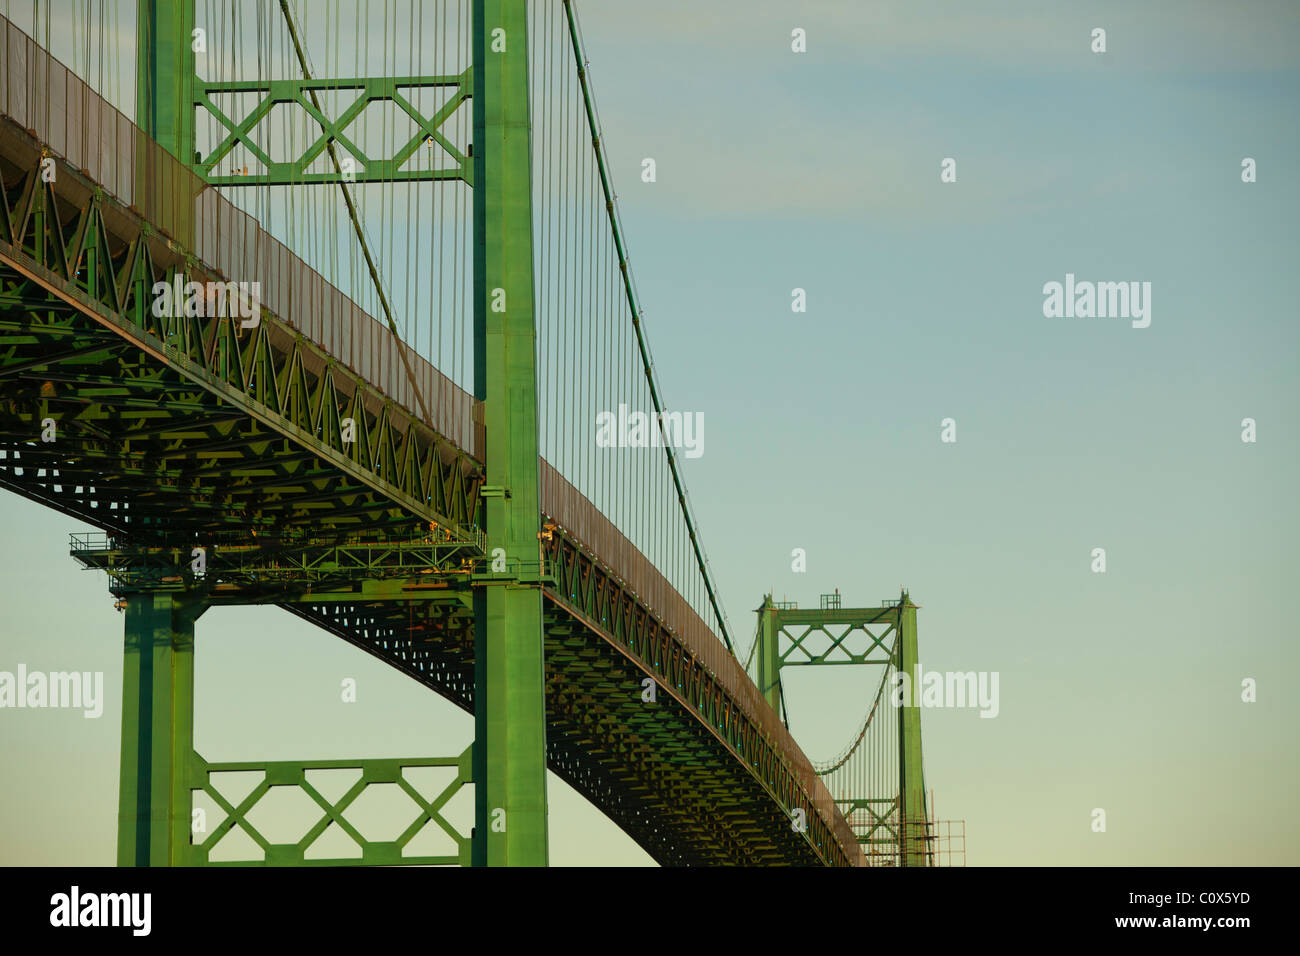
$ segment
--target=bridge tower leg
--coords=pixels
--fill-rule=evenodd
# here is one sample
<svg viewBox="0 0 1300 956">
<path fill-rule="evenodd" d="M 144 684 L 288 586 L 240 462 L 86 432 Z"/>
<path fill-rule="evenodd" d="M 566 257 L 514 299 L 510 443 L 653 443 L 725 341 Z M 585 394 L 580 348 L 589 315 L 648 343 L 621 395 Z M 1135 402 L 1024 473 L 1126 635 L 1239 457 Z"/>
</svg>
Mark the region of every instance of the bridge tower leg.
<svg viewBox="0 0 1300 956">
<path fill-rule="evenodd" d="M 181 866 L 190 840 L 189 766 L 193 749 L 193 660 L 194 622 L 206 605 L 174 591 L 142 591 L 126 597 L 118 846 L 118 866 Z"/>
<path fill-rule="evenodd" d="M 536 354 L 529 81 L 526 0 L 476 0 L 474 7 L 473 147 L 474 151 L 475 395 L 483 404 L 486 432 L 485 526 L 490 559 L 504 558 L 505 573 L 476 592 L 475 687 L 476 729 L 474 862 L 478 865 L 546 865 L 548 857 L 546 785 L 544 649 L 542 621 Z"/>
<path fill-rule="evenodd" d="M 138 0 L 137 9 L 137 123 L 148 135 L 183 162 L 190 163 L 195 139 L 194 126 L 193 83 L 195 60 L 192 44 L 192 32 L 195 26 L 195 0 Z"/>
<path fill-rule="evenodd" d="M 181 866 L 190 837 L 188 775 L 193 747 L 193 623 L 205 606 L 179 593 L 159 590 L 135 592 L 126 598 L 125 646 L 117 861 L 119 866 Z M 182 162 L 192 162 L 194 146 L 193 80 L 195 73 L 192 34 L 195 25 L 194 0 L 137 0 L 137 124 L 157 143 Z M 140 197 L 156 186 L 147 152 L 136 156 L 136 194 Z M 189 227 L 183 227 L 176 240 L 190 246 Z"/>
<path fill-rule="evenodd" d="M 195 27 L 195 0 L 137 0 L 137 100 L 136 123 L 151 138 L 187 166 L 194 161 L 195 141 L 194 91 L 195 63 L 192 34 Z M 136 171 L 135 191 L 137 196 L 147 195 L 159 186 L 147 153 L 135 157 Z M 187 247 L 193 246 L 189 216 L 179 220 L 182 234 L 172 237 Z"/>
<path fill-rule="evenodd" d="M 486 438 L 483 524 L 488 536 L 489 558 L 504 558 L 475 594 L 475 834 L 471 861 L 478 865 L 545 865 L 547 858 L 544 643 L 542 626 L 537 407 L 531 187 L 531 144 L 526 0 L 473 0 L 473 88 L 475 332 L 475 395 L 483 404 Z M 145 132 L 185 164 L 194 163 L 194 0 L 139 0 L 138 122 Z M 137 156 L 138 192 L 146 190 L 148 163 Z M 189 235 L 179 235 L 182 244 L 191 245 Z"/>
<path fill-rule="evenodd" d="M 764 597 L 763 603 L 758 610 L 758 627 L 756 656 L 757 660 L 758 687 L 773 710 L 780 714 L 781 710 L 780 664 L 779 641 L 780 628 L 776 618 L 776 608 L 770 594 Z"/>
<path fill-rule="evenodd" d="M 920 699 L 921 688 L 916 684 L 918 648 L 915 606 L 905 591 L 899 604 L 898 671 L 907 674 L 907 684 L 911 692 L 907 703 L 899 708 L 898 723 L 899 745 L 900 863 L 905 866 L 924 866 L 928 864 L 927 825 L 922 767 Z"/>
</svg>

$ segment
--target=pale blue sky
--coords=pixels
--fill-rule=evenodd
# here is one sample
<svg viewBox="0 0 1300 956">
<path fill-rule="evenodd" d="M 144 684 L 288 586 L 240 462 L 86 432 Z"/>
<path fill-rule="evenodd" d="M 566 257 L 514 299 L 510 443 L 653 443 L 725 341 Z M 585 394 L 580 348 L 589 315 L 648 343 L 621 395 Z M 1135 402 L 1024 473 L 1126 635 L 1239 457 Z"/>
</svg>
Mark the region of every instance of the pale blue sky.
<svg viewBox="0 0 1300 956">
<path fill-rule="evenodd" d="M 1300 22 L 1295 4 L 937 3 L 758 3 L 673 1 L 653 4 L 580 3 L 585 40 L 649 331 L 669 406 L 705 413 L 707 452 L 684 469 L 732 626 L 746 648 L 764 591 L 808 604 L 837 586 L 848 604 L 873 603 L 906 583 L 917 603 L 925 668 L 1000 671 L 1000 716 L 988 721 L 973 710 L 924 713 L 926 778 L 941 818 L 966 819 L 970 864 L 1236 864 L 1300 862 L 1300 829 L 1291 812 L 1300 776 L 1294 736 L 1299 706 L 1285 683 L 1300 663 L 1285 599 L 1300 568 L 1296 274 Z M 104 670 L 111 695 L 100 721 L 58 711 L 0 711 L 0 741 L 15 772 L 0 796 L 0 862 L 110 863 L 114 854 L 121 625 L 101 577 L 77 571 L 65 552 L 70 520 L 8 495 L 0 499 L 9 610 L 0 631 L 0 668 Z M 198 748 L 209 760 L 459 752 L 472 731 L 470 718 L 353 649 L 273 609 L 212 610 L 200 621 Z M 843 667 L 788 676 L 792 730 L 814 760 L 837 754 L 853 732 L 871 676 Z M 1111 319 L 1044 319 L 1041 287 L 1072 272 L 1081 279 L 1151 281 L 1151 328 Z M 647 858 L 599 814 L 553 780 L 551 848 L 554 863 L 634 863 Z M 359 703 L 340 705 L 338 682 L 358 678 Z M 1090 30 L 1107 28 L 1108 53 L 1090 53 Z M 957 159 L 958 182 L 939 183 L 942 158 Z M 1259 679 L 1258 703 L 1240 702 L 1244 677 Z M 807 289 L 808 313 L 790 313 L 792 288 Z M 1259 182 L 1241 183 L 1240 160 L 1257 159 Z M 807 30 L 808 53 L 790 52 L 791 28 Z M 807 574 L 789 571 L 793 547 L 807 549 Z M 1257 419 L 1259 442 L 1242 444 L 1240 421 Z M 1107 574 L 1090 572 L 1092 548 L 1107 549 Z M 957 419 L 957 444 L 939 442 L 944 417 Z M 639 181 L 645 156 L 656 158 L 658 182 Z M 1094 807 L 1107 809 L 1107 833 L 1090 831 Z"/>
</svg>

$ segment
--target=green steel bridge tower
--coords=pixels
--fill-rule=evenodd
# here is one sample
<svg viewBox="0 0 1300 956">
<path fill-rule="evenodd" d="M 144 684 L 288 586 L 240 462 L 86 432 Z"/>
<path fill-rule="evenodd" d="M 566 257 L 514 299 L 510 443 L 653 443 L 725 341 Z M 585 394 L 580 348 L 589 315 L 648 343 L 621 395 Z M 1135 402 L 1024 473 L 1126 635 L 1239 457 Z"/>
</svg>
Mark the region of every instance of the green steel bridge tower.
<svg viewBox="0 0 1300 956">
<path fill-rule="evenodd" d="M 507 571 L 483 576 L 471 594 L 475 640 L 475 738 L 468 776 L 475 783 L 475 826 L 470 859 L 477 865 L 546 865 L 547 859 L 546 755 L 538 472 L 528 54 L 526 0 L 483 0 L 474 4 L 472 50 L 473 165 L 474 201 L 474 395 L 482 404 L 487 439 L 483 529 L 495 555 L 504 554 Z M 129 597 L 126 610 L 126 698 L 123 715 L 119 864 L 184 863 L 189 841 L 189 770 L 193 757 L 193 624 L 204 609 L 203 600 L 144 588 Z M 235 84 L 205 84 L 197 77 L 191 39 L 195 26 L 195 0 L 139 0 L 138 119 L 145 132 L 183 164 L 196 160 L 194 111 L 211 96 Z M 304 74 L 302 82 L 270 87 L 261 102 L 268 109 L 275 101 L 318 105 L 316 89 L 360 88 L 372 95 L 393 95 L 394 78 L 367 77 L 312 83 L 287 3 L 281 3 Z M 269 167 L 266 177 L 221 178 L 210 155 L 201 170 L 210 181 L 241 185 L 302 183 L 304 163 Z M 398 175 L 390 168 L 365 164 L 360 181 L 385 181 Z M 410 85 L 445 85 L 451 78 L 425 77 Z M 390 848 L 374 862 L 406 862 Z M 332 140 L 324 140 L 337 167 Z M 192 234 L 176 237 L 192 247 Z M 326 126 L 321 136 L 340 131 Z"/>
<path fill-rule="evenodd" d="M 849 778 L 848 789 L 836 794 L 836 803 L 852 820 L 860 842 L 869 847 L 880 845 L 897 849 L 898 866 L 931 866 L 935 855 L 934 836 L 927 811 L 922 761 L 920 695 L 894 696 L 901 675 L 909 688 L 917 686 L 918 648 L 915 605 L 905 589 L 898 598 L 865 608 L 843 608 L 839 593 L 822 595 L 819 609 L 801 608 L 790 602 L 776 602 L 767 594 L 757 609 L 755 682 L 774 711 L 786 711 L 781 671 L 795 666 L 870 665 L 885 669 L 873 707 L 856 742 L 844 756 L 819 772 Z M 885 726 L 885 739 L 871 741 L 889 753 L 893 761 L 873 760 L 864 747 L 869 732 Z M 889 791 L 881 777 L 893 779 L 896 773 L 896 797 L 877 795 Z M 852 766 L 855 762 L 873 764 L 877 777 Z"/>
</svg>

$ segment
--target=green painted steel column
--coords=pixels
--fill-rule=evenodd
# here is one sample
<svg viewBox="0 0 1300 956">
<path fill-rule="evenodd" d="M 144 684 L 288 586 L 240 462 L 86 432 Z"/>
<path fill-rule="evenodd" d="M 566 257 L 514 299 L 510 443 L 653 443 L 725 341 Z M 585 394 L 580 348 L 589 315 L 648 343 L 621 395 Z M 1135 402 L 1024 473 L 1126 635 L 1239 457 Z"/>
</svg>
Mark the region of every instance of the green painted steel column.
<svg viewBox="0 0 1300 956">
<path fill-rule="evenodd" d="M 173 592 L 151 592 L 128 596 L 126 610 L 118 841 L 118 866 L 163 866 L 184 864 L 190 829 L 190 802 L 188 772 L 193 750 L 193 655 L 194 621 L 204 608 Z"/>
<path fill-rule="evenodd" d="M 188 167 L 195 159 L 195 107 L 194 103 L 195 57 L 192 44 L 195 25 L 195 0 L 137 0 L 137 99 L 136 124 L 153 140 Z M 193 209 L 175 209 L 178 201 L 192 202 L 191 184 L 174 182 L 157 162 L 151 161 L 149 144 L 142 142 L 135 160 L 135 205 L 157 221 L 164 208 L 170 214 L 163 221 L 172 224 L 173 238 L 189 249 L 193 246 Z"/>
<path fill-rule="evenodd" d="M 776 609 L 770 594 L 765 596 L 762 606 L 758 610 L 758 647 L 756 651 L 758 670 L 758 685 L 765 698 L 775 711 L 780 715 L 780 704 L 781 690 L 779 682 L 779 670 L 780 662 L 778 642 L 779 629 L 776 619 Z"/>
<path fill-rule="evenodd" d="M 541 557 L 538 488 L 538 440 L 527 18 L 526 0 L 475 0 L 473 110 L 475 269 L 475 396 L 483 402 L 486 443 L 485 527 L 489 559 L 505 557 L 506 572 L 476 592 L 476 652 L 475 839 L 472 857 L 476 865 L 546 865 L 548 858 L 546 785 L 545 696 L 541 591 L 536 578 Z"/>
<path fill-rule="evenodd" d="M 928 864 L 925 797 L 922 767 L 921 718 L 920 712 L 921 690 L 917 683 L 918 646 L 915 607 L 907 592 L 902 592 L 899 611 L 898 670 L 908 675 L 909 698 L 905 706 L 900 707 L 898 724 L 899 742 L 899 779 L 901 838 L 901 864 L 905 866 L 923 866 Z"/>
<path fill-rule="evenodd" d="M 187 164 L 192 163 L 195 143 L 193 89 L 195 70 L 192 36 L 195 25 L 195 0 L 138 0 L 137 25 L 137 125 L 175 157 Z"/>
</svg>

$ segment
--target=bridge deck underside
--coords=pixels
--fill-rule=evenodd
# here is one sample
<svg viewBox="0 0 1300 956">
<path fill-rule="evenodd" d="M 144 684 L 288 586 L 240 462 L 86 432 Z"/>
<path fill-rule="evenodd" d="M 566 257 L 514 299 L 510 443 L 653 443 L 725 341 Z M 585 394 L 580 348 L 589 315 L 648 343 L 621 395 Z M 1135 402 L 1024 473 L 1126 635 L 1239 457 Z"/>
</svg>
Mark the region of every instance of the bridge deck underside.
<svg viewBox="0 0 1300 956">
<path fill-rule="evenodd" d="M 548 590 L 545 595 L 548 766 L 588 799 L 662 865 L 789 864 L 817 865 L 820 861 L 808 843 L 792 832 L 789 818 L 743 764 L 682 702 L 661 687 L 654 704 L 643 701 L 643 683 L 648 671 Z M 294 606 L 289 609 L 415 677 L 467 711 L 473 712 L 473 634 L 471 617 L 386 603 Z"/>
<path fill-rule="evenodd" d="M 408 513 L 354 477 L 264 423 L 150 359 L 130 343 L 55 297 L 40 301 L 43 289 L 13 270 L 2 270 L 0 297 L 0 452 L 0 485 L 101 527 L 147 534 L 151 528 L 205 533 L 274 534 L 297 527 L 344 531 L 367 530 L 405 532 L 419 524 Z M 42 441 L 43 422 L 54 422 L 50 441 Z"/>
</svg>

